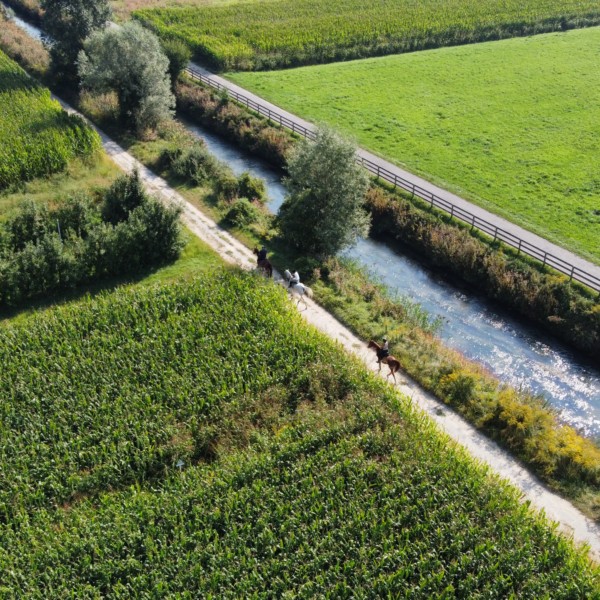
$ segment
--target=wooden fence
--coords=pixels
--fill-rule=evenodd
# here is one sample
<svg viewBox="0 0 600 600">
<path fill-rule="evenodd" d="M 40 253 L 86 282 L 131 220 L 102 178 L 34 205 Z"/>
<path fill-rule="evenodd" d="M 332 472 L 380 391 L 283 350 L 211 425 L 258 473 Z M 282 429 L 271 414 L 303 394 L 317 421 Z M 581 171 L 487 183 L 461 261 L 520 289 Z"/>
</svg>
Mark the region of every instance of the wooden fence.
<svg viewBox="0 0 600 600">
<path fill-rule="evenodd" d="M 546 251 L 446 200 L 381 166 L 363 157 L 357 155 L 357 162 L 378 178 L 406 191 L 455 218 L 487 234 L 495 241 L 499 240 L 520 252 L 541 262 L 544 266 L 548 266 L 596 291 L 600 293 L 600 278 Z M 230 89 L 197 70 L 188 67 L 186 71 L 191 78 L 220 91 L 224 91 L 237 102 L 260 115 L 289 130 L 308 139 L 315 139 L 315 132 L 276 112 L 244 95 Z"/>
</svg>

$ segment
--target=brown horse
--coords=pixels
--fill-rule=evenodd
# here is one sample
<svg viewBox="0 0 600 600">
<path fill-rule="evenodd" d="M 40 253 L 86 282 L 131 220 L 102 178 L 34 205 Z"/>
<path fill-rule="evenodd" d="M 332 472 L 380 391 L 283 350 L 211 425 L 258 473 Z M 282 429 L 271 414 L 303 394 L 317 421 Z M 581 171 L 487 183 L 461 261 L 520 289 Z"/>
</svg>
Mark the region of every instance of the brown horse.
<svg viewBox="0 0 600 600">
<path fill-rule="evenodd" d="M 269 260 L 265 258 L 261 260 L 257 260 L 257 268 L 263 271 L 268 278 L 271 278 L 273 273 L 273 269 L 272 265 Z M 253 249 L 253 253 L 258 257 L 259 251 L 256 247 Z"/>
<path fill-rule="evenodd" d="M 377 355 L 377 361 L 379 365 L 379 372 L 381 369 L 381 363 L 387 364 L 390 370 L 387 376 L 388 378 L 391 374 L 396 384 L 396 379 L 395 374 L 400 368 L 400 363 L 397 359 L 390 355 L 386 357 L 379 359 L 382 348 L 376 341 L 371 340 L 368 344 L 368 348 L 375 350 Z"/>
</svg>

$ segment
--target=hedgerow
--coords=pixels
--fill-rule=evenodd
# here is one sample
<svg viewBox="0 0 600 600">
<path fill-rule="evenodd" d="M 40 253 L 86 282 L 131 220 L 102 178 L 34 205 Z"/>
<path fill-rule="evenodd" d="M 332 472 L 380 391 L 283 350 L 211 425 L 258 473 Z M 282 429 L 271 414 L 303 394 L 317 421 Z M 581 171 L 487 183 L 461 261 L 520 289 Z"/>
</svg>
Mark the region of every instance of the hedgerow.
<svg viewBox="0 0 600 600">
<path fill-rule="evenodd" d="M 356 0 L 341 0 L 326 2 L 322 0 L 286 0 L 277 2 L 258 2 L 179 8 L 159 8 L 134 11 L 133 16 L 151 27 L 162 37 L 182 40 L 192 47 L 197 59 L 218 70 L 266 70 L 392 54 L 436 47 L 478 42 L 600 24 L 600 10 L 595 0 L 550 0 L 542 3 L 537 0 L 455 0 L 451 2 L 432 0 L 417 2 L 406 0 L 383 1 L 367 3 Z"/>
<path fill-rule="evenodd" d="M 49 90 L 36 83 L 15 63 L 0 51 L 0 190 L 24 181 L 63 170 L 71 159 L 90 155 L 100 148 L 100 138 L 82 119 L 63 111 L 58 102 L 52 99 Z"/>
<path fill-rule="evenodd" d="M 103 203 L 99 204 L 84 196 L 69 198 L 54 211 L 30 201 L 23 203 L 18 212 L 0 225 L 0 307 L 17 306 L 31 299 L 78 287 L 83 284 L 109 277 L 135 274 L 152 267 L 176 260 L 181 248 L 179 217 L 180 209 L 173 207 L 167 207 L 144 193 L 141 183 L 136 173 L 119 179 L 106 191 Z"/>
<path fill-rule="evenodd" d="M 288 133 L 274 126 L 262 118 L 255 116 L 248 111 L 216 92 L 183 79 L 177 83 L 176 88 L 177 110 L 233 141 L 241 147 L 263 158 L 278 167 L 283 167 L 286 163 L 286 157 L 293 144 L 293 140 Z"/>
<path fill-rule="evenodd" d="M 285 300 L 283 290 L 251 274 L 222 272 L 191 283 L 106 294 L 36 316 L 32 322 L 0 328 L 1 391 L 6 401 L 0 405 L 3 446 L 0 455 L 0 544 L 1 594 L 30 597 L 141 597 L 158 594 L 186 597 L 313 596 L 361 596 L 533 598 L 594 597 L 599 588 L 598 574 L 578 550 L 519 502 L 517 492 L 489 478 L 391 390 L 322 335 L 307 327 Z"/>
</svg>

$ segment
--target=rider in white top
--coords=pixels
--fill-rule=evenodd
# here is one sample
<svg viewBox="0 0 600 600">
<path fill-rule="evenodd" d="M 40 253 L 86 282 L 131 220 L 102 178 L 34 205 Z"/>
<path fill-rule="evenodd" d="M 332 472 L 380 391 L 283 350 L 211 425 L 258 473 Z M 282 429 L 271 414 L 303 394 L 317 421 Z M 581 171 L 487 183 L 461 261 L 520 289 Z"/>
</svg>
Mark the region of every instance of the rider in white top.
<svg viewBox="0 0 600 600">
<path fill-rule="evenodd" d="M 290 288 L 295 285 L 299 283 L 300 283 L 300 279 L 299 275 L 297 271 L 294 271 L 294 272 L 291 277 L 289 284 L 289 286 Z"/>
</svg>

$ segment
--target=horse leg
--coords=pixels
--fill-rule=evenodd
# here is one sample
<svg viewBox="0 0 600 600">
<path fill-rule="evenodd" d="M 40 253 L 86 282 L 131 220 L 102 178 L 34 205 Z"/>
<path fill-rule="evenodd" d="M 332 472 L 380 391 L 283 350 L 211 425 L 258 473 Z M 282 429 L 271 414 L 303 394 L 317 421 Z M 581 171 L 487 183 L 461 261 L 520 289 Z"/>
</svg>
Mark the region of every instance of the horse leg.
<svg viewBox="0 0 600 600">
<path fill-rule="evenodd" d="M 392 375 L 395 385 L 397 382 L 396 383 L 395 373 L 393 367 L 390 366 L 390 373 L 386 376 L 389 377 L 389 375 Z"/>
</svg>

